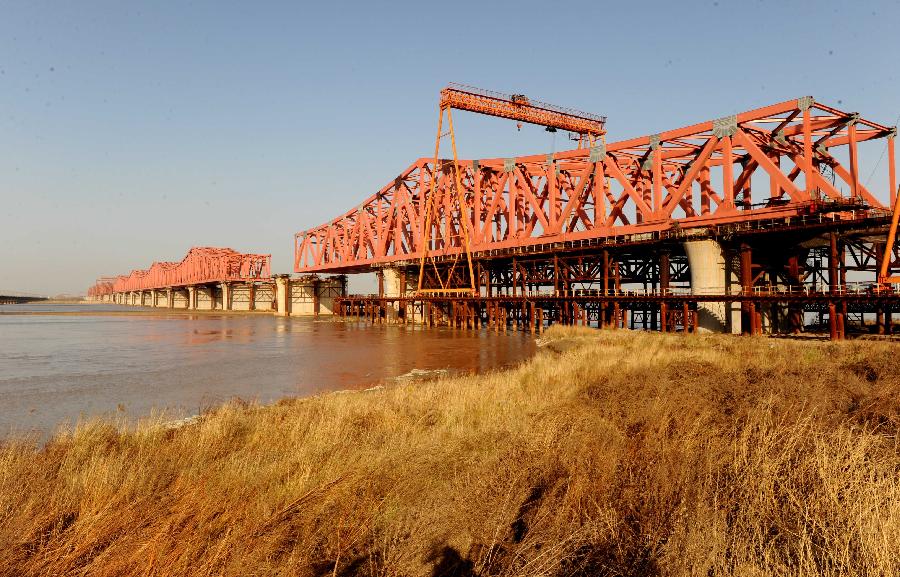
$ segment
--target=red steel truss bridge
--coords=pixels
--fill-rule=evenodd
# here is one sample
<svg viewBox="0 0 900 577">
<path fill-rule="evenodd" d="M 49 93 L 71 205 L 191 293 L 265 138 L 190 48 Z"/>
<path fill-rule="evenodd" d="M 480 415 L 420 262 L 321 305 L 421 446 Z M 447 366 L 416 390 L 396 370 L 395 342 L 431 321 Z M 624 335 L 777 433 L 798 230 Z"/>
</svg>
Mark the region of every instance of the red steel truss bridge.
<svg viewBox="0 0 900 577">
<path fill-rule="evenodd" d="M 895 191 L 894 129 L 805 97 L 657 134 L 553 154 L 461 161 L 465 204 L 458 203 L 450 162 L 421 158 L 362 204 L 330 222 L 295 235 L 295 272 L 360 272 L 395 262 L 415 259 L 423 249 L 423 238 L 431 237 L 433 255 L 448 256 L 463 252 L 462 229 L 468 232 L 473 256 L 533 246 L 737 224 L 753 221 L 796 218 L 821 213 L 837 214 L 853 208 L 867 208 L 875 214 L 888 209 L 861 181 L 859 171 L 859 144 L 887 137 L 888 190 Z M 424 197 L 433 180 L 439 217 L 428 235 L 424 229 Z"/>
<path fill-rule="evenodd" d="M 589 325 L 688 330 L 697 326 L 736 332 L 798 332 L 826 322 L 836 339 L 851 329 L 891 332 L 891 311 L 900 305 L 894 286 L 878 284 L 878 271 L 897 268 L 898 254 L 893 238 L 886 240 L 896 195 L 895 144 L 896 129 L 805 97 L 652 135 L 604 143 L 603 117 L 581 115 L 595 123 L 588 147 L 550 154 L 471 160 L 419 159 L 361 204 L 331 221 L 295 235 L 295 271 L 299 273 L 379 273 L 379 295 L 347 298 L 339 312 L 375 320 L 391 317 L 467 326 L 516 324 L 533 328 L 545 322 L 582 322 Z M 470 295 L 439 295 L 445 278 L 465 275 L 459 259 L 465 254 L 474 264 L 476 285 Z M 471 104 L 464 109 L 542 124 L 541 119 L 515 115 L 514 105 L 528 105 L 529 100 L 498 95 L 507 102 L 502 114 Z M 879 190 L 870 190 L 860 166 L 878 167 Z M 408 280 L 421 274 L 426 278 L 418 291 Z M 418 267 L 426 253 L 434 270 Z"/>
<path fill-rule="evenodd" d="M 167 288 L 193 286 L 215 283 L 266 280 L 270 278 L 270 255 L 240 253 L 229 248 L 201 247 L 193 247 L 180 262 L 155 262 L 147 270 L 133 270 L 130 274 L 113 277 L 101 277 L 88 291 L 88 297 L 100 297 L 113 294 Z"/>
</svg>

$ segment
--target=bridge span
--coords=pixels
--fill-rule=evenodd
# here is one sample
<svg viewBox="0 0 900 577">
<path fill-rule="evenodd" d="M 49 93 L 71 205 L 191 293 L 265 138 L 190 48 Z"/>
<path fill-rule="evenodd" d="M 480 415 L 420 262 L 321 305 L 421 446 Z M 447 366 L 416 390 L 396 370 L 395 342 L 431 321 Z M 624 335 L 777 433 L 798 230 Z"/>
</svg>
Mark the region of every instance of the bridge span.
<svg viewBox="0 0 900 577">
<path fill-rule="evenodd" d="M 379 294 L 337 299 L 338 313 L 368 318 L 472 326 L 509 324 L 539 328 L 549 322 L 576 322 L 601 327 L 630 327 L 663 330 L 796 333 L 826 327 L 836 339 L 849 332 L 891 332 L 893 310 L 900 306 L 895 287 L 875 282 L 884 259 L 889 270 L 898 264 L 897 246 L 885 247 L 897 189 L 894 152 L 896 129 L 804 97 L 656 134 L 556 153 L 476 160 L 419 159 L 356 208 L 295 236 L 295 272 L 303 274 L 376 272 L 379 279 Z M 870 191 L 860 165 L 879 167 L 884 186 Z"/>
<path fill-rule="evenodd" d="M 292 278 L 288 275 L 272 275 L 270 269 L 271 255 L 240 253 L 229 248 L 195 247 L 179 262 L 154 262 L 149 269 L 133 270 L 130 274 L 111 277 L 101 277 L 88 290 L 87 297 L 91 301 L 170 309 L 244 311 L 268 311 L 283 315 L 314 315 L 332 313 L 335 299 L 346 294 L 346 277 L 321 278 L 316 275 L 306 275 L 300 278 Z"/>
</svg>

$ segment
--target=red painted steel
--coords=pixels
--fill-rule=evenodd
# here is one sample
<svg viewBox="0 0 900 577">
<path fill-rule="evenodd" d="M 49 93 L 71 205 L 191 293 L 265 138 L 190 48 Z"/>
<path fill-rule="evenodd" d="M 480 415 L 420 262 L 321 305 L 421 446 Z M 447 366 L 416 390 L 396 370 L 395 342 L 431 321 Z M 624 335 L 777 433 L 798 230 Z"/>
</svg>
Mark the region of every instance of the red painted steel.
<svg viewBox="0 0 900 577">
<path fill-rule="evenodd" d="M 88 292 L 88 296 L 100 296 L 111 293 L 144 290 L 218 282 L 258 280 L 267 280 L 271 277 L 270 268 L 271 255 L 240 253 L 229 248 L 201 247 L 193 247 L 181 262 L 155 262 L 147 270 L 134 270 L 128 275 L 121 275 L 114 278 L 101 278 Z"/>
<path fill-rule="evenodd" d="M 542 126 L 571 131 L 579 134 L 597 137 L 605 134 L 604 126 L 607 119 L 602 116 L 528 99 L 525 95 L 517 94 L 511 95 L 458 84 L 452 84 L 442 90 L 440 96 L 440 105 L 442 109 L 451 108 L 521 121 Z"/>
<path fill-rule="evenodd" d="M 88 289 L 87 294 L 88 297 L 96 297 L 114 293 L 113 286 L 118 277 L 100 277 L 93 286 Z"/>
<path fill-rule="evenodd" d="M 732 116 L 652 135 L 548 155 L 459 161 L 466 209 L 460 210 L 451 161 L 438 161 L 436 170 L 432 159 L 421 158 L 360 206 L 323 225 L 295 235 L 295 272 L 354 272 L 393 262 L 419 259 L 428 238 L 430 256 L 450 256 L 464 253 L 464 226 L 473 255 L 492 250 L 637 233 L 694 228 L 770 218 L 788 218 L 818 211 L 837 212 L 846 206 L 884 207 L 859 179 L 858 143 L 893 136 L 896 130 L 803 97 Z M 438 212 L 426 234 L 424 202 L 433 182 Z M 894 157 L 890 155 L 887 170 L 894 175 Z M 837 158 L 849 157 L 849 169 Z"/>
</svg>

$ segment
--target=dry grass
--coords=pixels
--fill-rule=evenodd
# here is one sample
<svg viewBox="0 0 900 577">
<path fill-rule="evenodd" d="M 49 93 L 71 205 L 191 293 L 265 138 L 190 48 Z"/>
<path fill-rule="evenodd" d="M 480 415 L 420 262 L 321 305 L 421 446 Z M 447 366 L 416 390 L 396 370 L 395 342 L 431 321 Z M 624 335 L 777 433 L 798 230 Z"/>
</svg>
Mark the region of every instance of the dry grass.
<svg viewBox="0 0 900 577">
<path fill-rule="evenodd" d="M 284 402 L 270 408 L 231 404 L 182 429 L 168 431 L 149 423 L 128 434 L 112 423 L 92 423 L 58 436 L 41 450 L 20 442 L 0 446 L 0 575 L 716 575 L 900 575 L 900 481 L 900 370 L 893 361 L 898 345 L 866 342 L 834 344 L 723 337 L 698 337 L 554 330 L 547 337 L 552 341 L 535 359 L 510 372 Z"/>
</svg>

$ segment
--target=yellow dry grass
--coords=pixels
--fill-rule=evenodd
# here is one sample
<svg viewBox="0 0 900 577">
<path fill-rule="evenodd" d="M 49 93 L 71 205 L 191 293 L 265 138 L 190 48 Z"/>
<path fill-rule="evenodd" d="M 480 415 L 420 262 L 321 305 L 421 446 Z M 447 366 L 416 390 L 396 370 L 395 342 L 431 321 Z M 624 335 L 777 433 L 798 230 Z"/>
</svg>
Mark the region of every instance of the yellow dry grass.
<svg viewBox="0 0 900 577">
<path fill-rule="evenodd" d="M 546 337 L 550 344 L 525 365 L 508 372 L 389 387 L 381 390 L 286 401 L 267 408 L 232 402 L 186 427 L 168 431 L 151 422 L 129 432 L 112 423 L 93 422 L 59 435 L 41 449 L 20 441 L 0 446 L 0 575 L 163 575 L 641 575 L 706 576 L 819 575 L 900 575 L 900 372 L 894 360 L 898 345 L 868 342 L 838 344 L 716 336 L 693 337 L 555 329 Z"/>
</svg>

